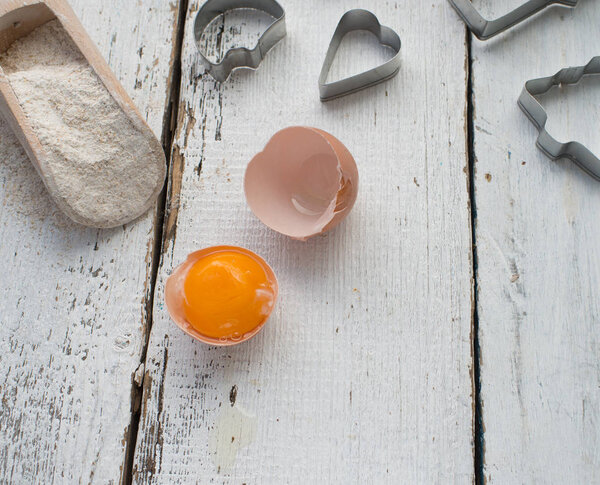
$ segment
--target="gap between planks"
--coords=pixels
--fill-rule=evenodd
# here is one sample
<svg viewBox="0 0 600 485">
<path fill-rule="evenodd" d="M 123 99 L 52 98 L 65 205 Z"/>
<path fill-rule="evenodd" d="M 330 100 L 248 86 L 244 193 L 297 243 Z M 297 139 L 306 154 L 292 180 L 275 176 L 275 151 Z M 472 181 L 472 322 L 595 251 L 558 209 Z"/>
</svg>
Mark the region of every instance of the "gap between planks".
<svg viewBox="0 0 600 485">
<path fill-rule="evenodd" d="M 139 368 L 144 368 L 153 320 L 153 309 L 156 284 L 164 240 L 168 232 L 165 227 L 169 220 L 166 216 L 166 206 L 167 200 L 172 200 L 172 193 L 174 189 L 171 176 L 174 161 L 173 144 L 178 123 L 180 96 L 181 72 L 181 57 L 186 18 L 189 0 L 180 0 L 174 30 L 175 43 L 173 49 L 171 68 L 168 82 L 170 87 L 164 115 L 161 142 L 167 158 L 167 170 L 166 183 L 159 197 L 155 216 L 150 283 L 149 291 L 146 296 L 145 309 L 146 321 L 144 326 L 145 331 Z M 127 439 L 124 465 L 121 483 L 127 485 L 131 484 L 133 479 L 133 466 L 141 412 L 141 404 L 144 379 L 137 381 L 138 372 L 132 377 L 131 406 L 131 419 Z"/>
<path fill-rule="evenodd" d="M 477 237 L 476 227 L 477 221 L 476 193 L 475 186 L 476 160 L 474 146 L 474 97 L 472 79 L 472 46 L 473 36 L 469 29 L 465 28 L 467 55 L 467 86 L 466 90 L 467 104 L 467 152 L 469 172 L 468 176 L 472 239 L 471 243 L 472 249 L 472 273 L 473 283 L 471 345 L 472 346 L 473 430 L 473 438 L 474 476 L 476 485 L 485 485 L 484 469 L 485 457 L 484 423 L 482 414 L 480 361 L 481 351 L 479 340 L 478 286 L 477 273 L 478 268 Z"/>
</svg>

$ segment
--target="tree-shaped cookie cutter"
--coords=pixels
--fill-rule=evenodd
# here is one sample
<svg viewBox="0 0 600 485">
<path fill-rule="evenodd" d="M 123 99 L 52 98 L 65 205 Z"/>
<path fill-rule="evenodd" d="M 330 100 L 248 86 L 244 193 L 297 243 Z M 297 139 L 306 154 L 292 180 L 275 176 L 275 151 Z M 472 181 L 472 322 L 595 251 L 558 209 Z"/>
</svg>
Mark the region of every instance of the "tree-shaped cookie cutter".
<svg viewBox="0 0 600 485">
<path fill-rule="evenodd" d="M 585 66 L 572 67 L 564 68 L 553 76 L 527 81 L 518 101 L 519 106 L 540 132 L 536 143 L 538 148 L 553 160 L 564 158 L 570 159 L 592 177 L 600 181 L 600 159 L 582 144 L 575 141 L 561 143 L 551 136 L 545 128 L 548 117 L 546 112 L 535 97 L 549 91 L 552 87 L 564 84 L 577 84 L 584 76 L 600 74 L 600 56 L 596 56 Z"/>
<path fill-rule="evenodd" d="M 474 35 L 481 40 L 486 40 L 508 29 L 530 17 L 540 11 L 554 4 L 571 7 L 575 7 L 579 0 L 530 0 L 512 11 L 497 19 L 491 20 L 484 19 L 472 4 L 470 0 L 449 0 L 451 4 Z"/>
<path fill-rule="evenodd" d="M 234 69 L 243 67 L 253 69 L 257 69 L 265 56 L 286 34 L 285 11 L 277 1 L 273 0 L 207 0 L 198 12 L 194 23 L 194 34 L 201 61 L 209 74 L 216 80 L 220 82 L 226 81 L 229 76 Z M 200 43 L 203 33 L 214 19 L 228 11 L 237 9 L 250 9 L 262 11 L 272 16 L 274 20 L 261 36 L 256 46 L 251 49 L 239 47 L 228 50 L 220 62 L 214 63 L 208 60 Z"/>
</svg>

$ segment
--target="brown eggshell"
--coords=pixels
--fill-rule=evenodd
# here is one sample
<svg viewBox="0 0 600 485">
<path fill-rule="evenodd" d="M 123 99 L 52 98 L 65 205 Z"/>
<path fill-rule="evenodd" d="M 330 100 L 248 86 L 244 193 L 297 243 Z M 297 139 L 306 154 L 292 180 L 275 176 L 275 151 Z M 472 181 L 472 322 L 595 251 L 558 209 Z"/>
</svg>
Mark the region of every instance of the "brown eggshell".
<svg viewBox="0 0 600 485">
<path fill-rule="evenodd" d="M 244 184 L 247 201 L 254 214 L 265 224 L 272 229 L 295 239 L 304 240 L 333 228 L 347 216 L 355 203 L 358 191 L 358 170 L 353 157 L 344 145 L 332 135 L 319 129 L 307 127 L 290 127 L 277 132 L 266 145 L 265 149 L 254 157 L 247 167 Z"/>
<path fill-rule="evenodd" d="M 166 281 L 164 295 L 168 312 L 174 322 L 186 333 L 195 339 L 208 344 L 218 346 L 229 346 L 238 344 L 246 341 L 258 334 L 268 320 L 269 316 L 256 328 L 237 339 L 218 339 L 201 334 L 187 321 L 183 305 L 184 297 L 184 285 L 188 272 L 197 261 L 216 252 L 227 251 L 236 251 L 251 257 L 263 267 L 274 293 L 274 304 L 277 299 L 278 291 L 278 285 L 276 277 L 272 269 L 261 257 L 246 249 L 232 246 L 217 246 L 203 249 L 190 254 L 184 262 L 174 269 L 171 275 Z"/>
</svg>

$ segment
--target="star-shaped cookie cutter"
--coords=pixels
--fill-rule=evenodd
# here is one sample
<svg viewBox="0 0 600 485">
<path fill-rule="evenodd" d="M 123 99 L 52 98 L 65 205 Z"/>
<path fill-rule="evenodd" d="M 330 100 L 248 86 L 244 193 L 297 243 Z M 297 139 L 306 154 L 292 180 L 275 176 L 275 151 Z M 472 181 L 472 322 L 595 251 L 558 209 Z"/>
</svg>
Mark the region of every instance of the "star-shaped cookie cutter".
<svg viewBox="0 0 600 485">
<path fill-rule="evenodd" d="M 485 20 L 472 4 L 470 0 L 449 0 L 451 4 L 474 35 L 481 40 L 486 40 L 508 29 L 530 17 L 540 11 L 554 4 L 571 7 L 575 7 L 579 0 L 530 0 L 512 11 L 497 19 L 491 20 Z"/>
<path fill-rule="evenodd" d="M 237 68 L 243 68 L 257 69 L 264 57 L 286 34 L 285 11 L 277 1 L 273 0 L 207 0 L 198 11 L 194 25 L 194 34 L 197 48 L 200 54 L 200 59 L 207 71 L 214 79 L 220 82 L 226 81 L 233 70 Z M 221 61 L 214 63 L 207 59 L 206 55 L 200 43 L 203 32 L 214 19 L 228 11 L 237 9 L 250 9 L 263 11 L 273 17 L 274 21 L 264 32 L 253 49 L 239 47 L 228 50 Z"/>
<path fill-rule="evenodd" d="M 572 67 L 564 68 L 553 76 L 527 81 L 518 101 L 519 106 L 539 131 L 539 135 L 536 144 L 547 156 L 553 160 L 564 158 L 569 159 L 594 178 L 600 181 L 600 159 L 582 144 L 575 141 L 561 143 L 551 136 L 545 128 L 548 117 L 546 112 L 535 97 L 549 91 L 552 87 L 564 84 L 577 84 L 584 76 L 600 74 L 600 56 L 596 56 L 585 66 Z"/>
</svg>

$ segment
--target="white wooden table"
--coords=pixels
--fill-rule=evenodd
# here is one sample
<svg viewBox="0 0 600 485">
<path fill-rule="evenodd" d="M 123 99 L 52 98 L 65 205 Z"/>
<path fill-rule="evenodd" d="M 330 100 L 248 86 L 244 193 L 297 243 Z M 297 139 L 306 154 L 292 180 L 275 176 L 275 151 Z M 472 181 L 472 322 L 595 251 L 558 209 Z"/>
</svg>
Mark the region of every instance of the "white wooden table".
<svg viewBox="0 0 600 485">
<path fill-rule="evenodd" d="M 111 231 L 86 229 L 69 222 L 52 204 L 29 161 L 4 122 L 0 122 L 0 483 L 312 484 L 413 483 L 599 483 L 600 467 L 600 185 L 567 162 L 551 162 L 534 146 L 536 131 L 515 104 L 525 80 L 551 74 L 568 65 L 581 65 L 600 52 L 600 1 L 582 0 L 576 9 L 553 8 L 486 44 L 471 37 L 447 1 L 373 0 L 284 0 L 289 36 L 270 53 L 257 72 L 237 71 L 226 84 L 217 84 L 201 70 L 191 30 L 199 0 L 71 0 L 75 10 L 170 155 L 169 182 L 164 200 L 143 219 Z M 320 127 L 340 138 L 355 155 L 361 175 L 360 195 L 351 217 L 336 230 L 301 244 L 276 234 L 259 223 L 246 206 L 241 186 L 245 165 L 278 128 L 299 124 Z M 275 268 L 282 292 L 272 320 L 256 339 L 234 348 L 211 348 L 190 339 L 170 322 L 161 297 L 166 276 L 190 251 L 216 244 L 242 245 L 259 253 Z M 394 80 L 356 95 L 321 105 L 316 83 L 328 42 L 342 13 L 357 6 L 370 9 L 403 37 L 402 70 Z M 600 88 L 592 78 L 579 86 L 559 89 L 545 99 L 552 132 L 561 139 L 576 138 L 600 153 Z M 220 18 L 205 40 L 216 57 L 233 44 L 253 45 L 266 19 L 244 13 Z M 386 57 L 373 38 L 353 34 L 343 45 L 331 76 L 355 73 Z M 523 0 L 481 1 L 476 4 L 489 18 L 505 12 Z"/>
</svg>

